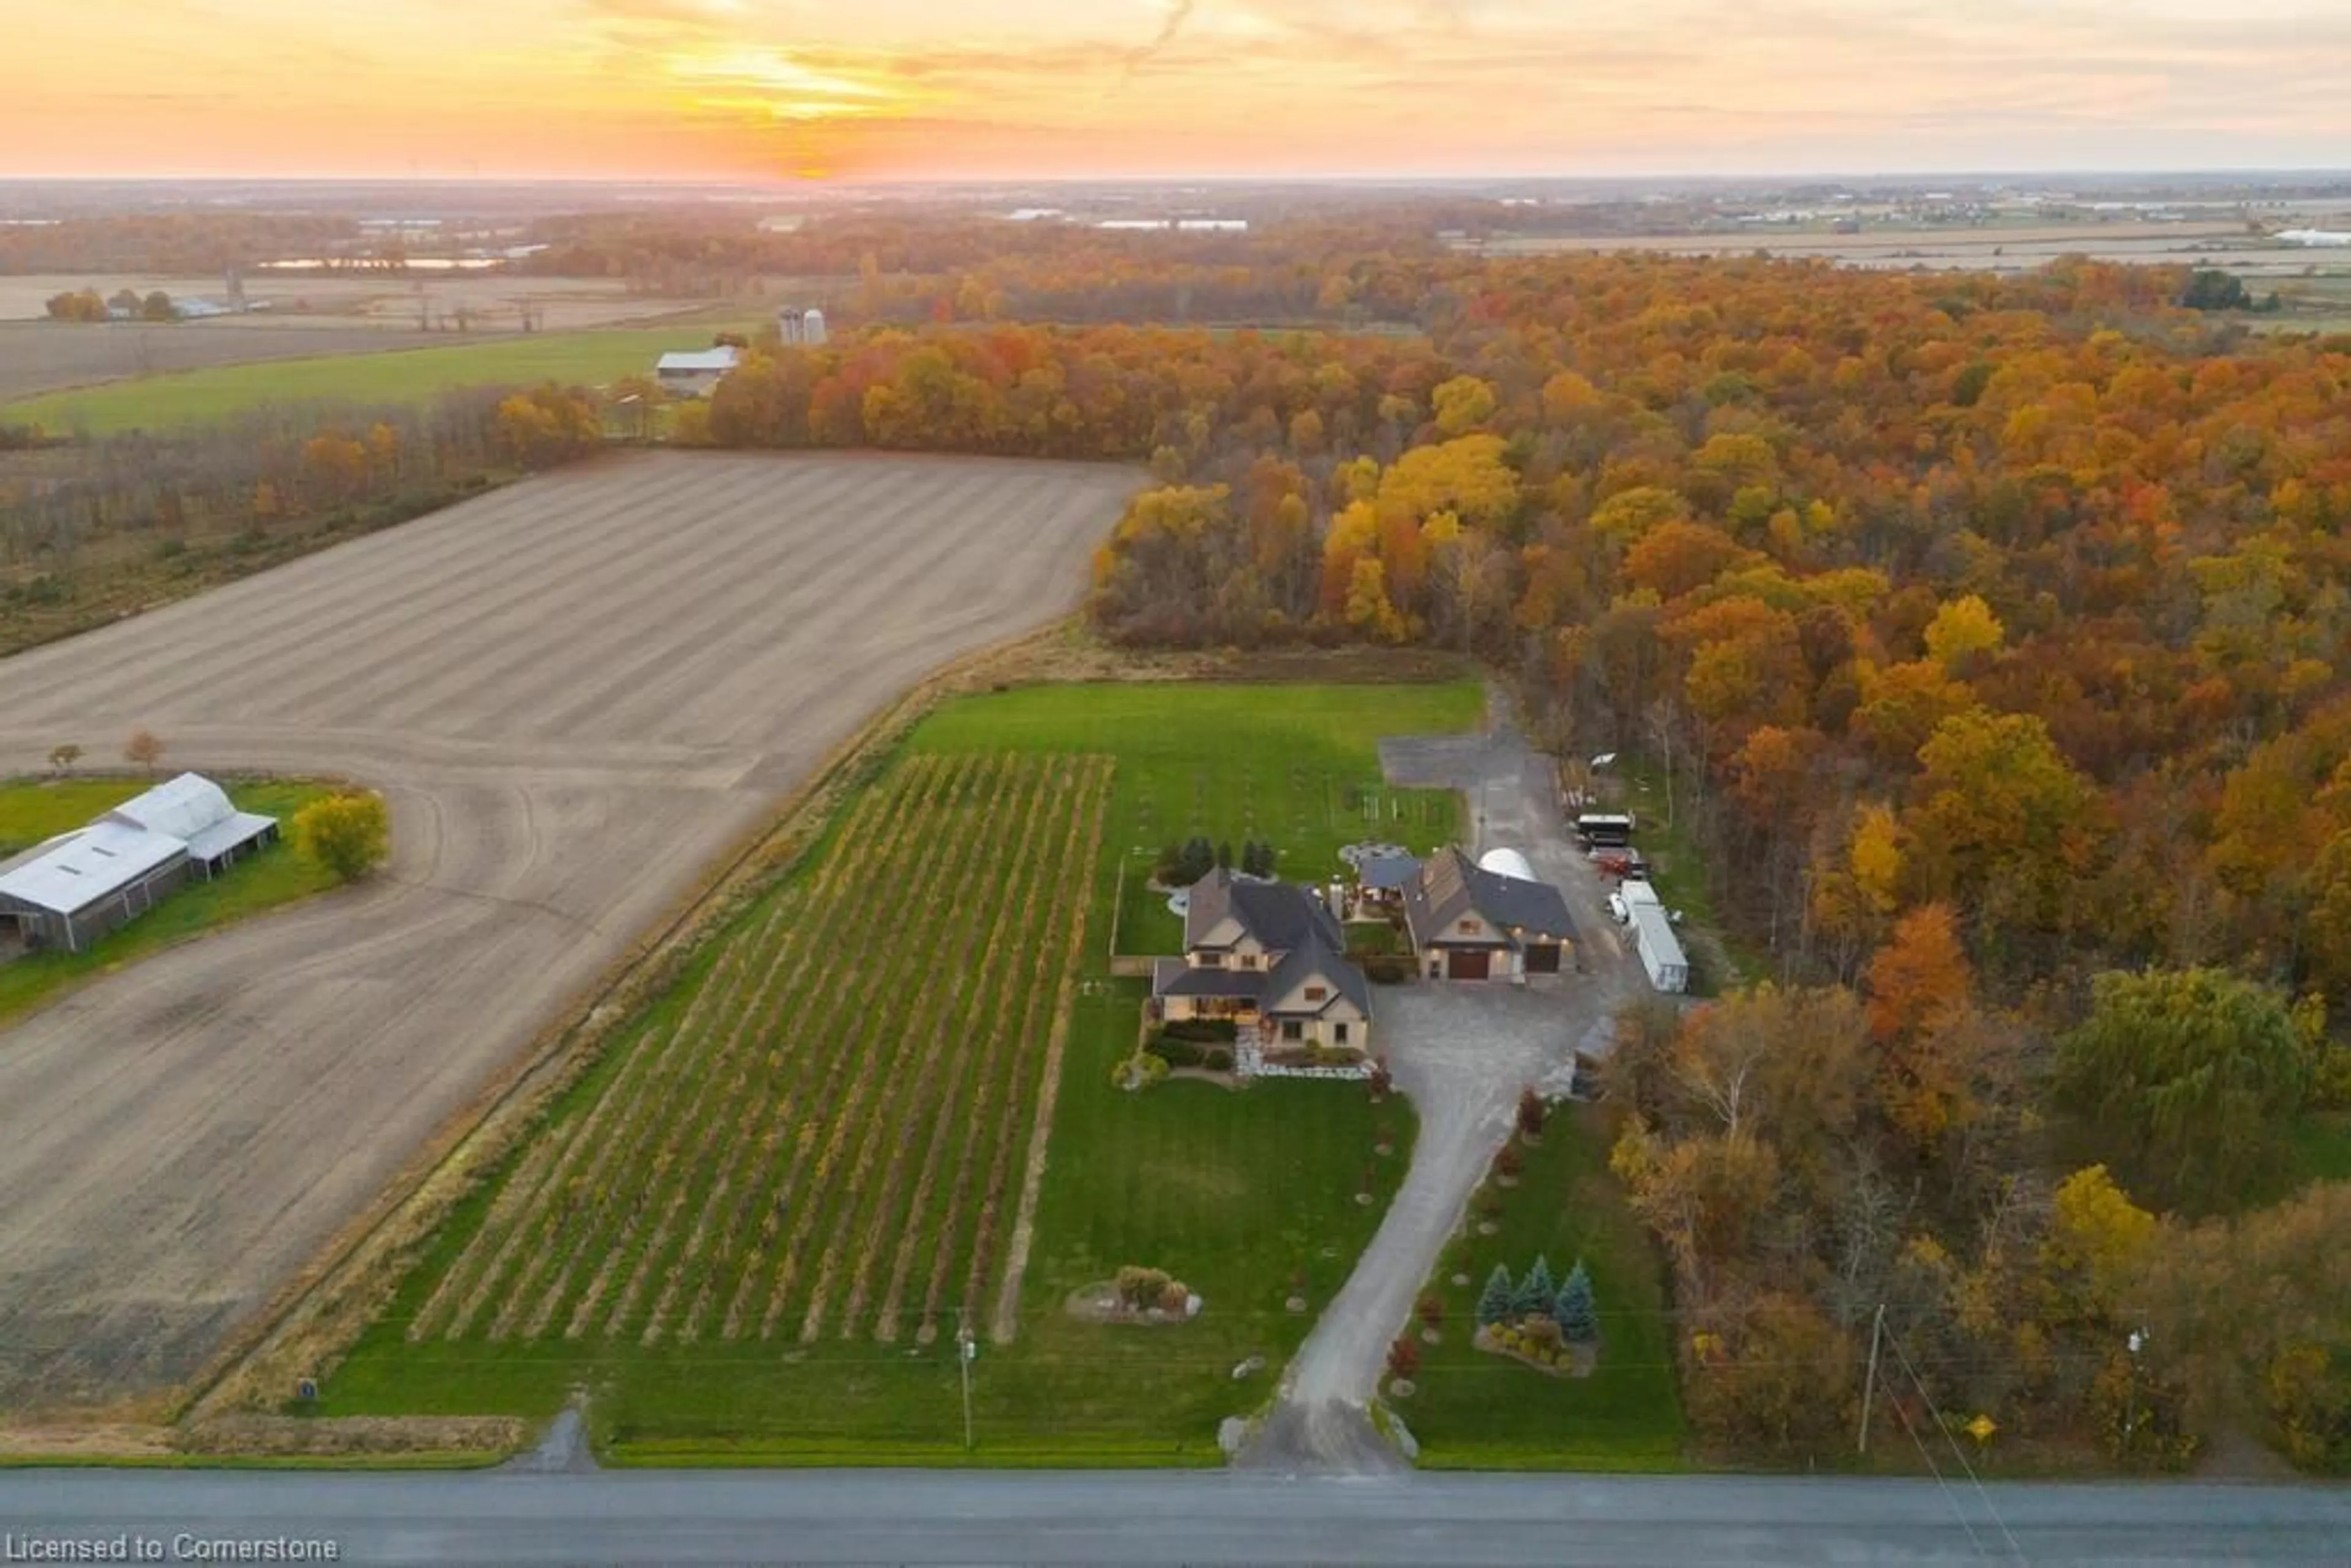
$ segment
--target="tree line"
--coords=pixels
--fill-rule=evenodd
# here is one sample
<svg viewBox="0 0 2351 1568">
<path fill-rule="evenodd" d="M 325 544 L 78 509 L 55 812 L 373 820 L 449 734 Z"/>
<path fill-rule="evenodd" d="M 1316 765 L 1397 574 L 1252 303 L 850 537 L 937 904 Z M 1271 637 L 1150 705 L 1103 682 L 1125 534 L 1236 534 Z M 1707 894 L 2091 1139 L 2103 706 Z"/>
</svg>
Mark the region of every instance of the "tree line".
<svg viewBox="0 0 2351 1568">
<path fill-rule="evenodd" d="M 226 212 L 70 216 L 53 223 L 0 225 L 0 275 L 211 274 L 275 257 L 309 256 L 356 238 L 360 231 L 355 219 L 319 215 Z"/>
<path fill-rule="evenodd" d="M 46 313 L 50 319 L 82 323 L 101 322 L 115 319 L 128 319 L 152 322 L 168 322 L 179 319 L 179 310 L 167 292 L 158 289 L 142 296 L 128 288 L 118 289 L 111 297 L 102 296 L 94 287 L 51 295 L 45 302 Z"/>
<path fill-rule="evenodd" d="M 298 403 L 255 410 L 218 425 L 157 435 L 139 432 L 39 448 L 0 472 L 0 652 L 69 632 L 166 592 L 190 591 L 356 531 L 392 524 L 442 506 L 507 475 L 549 466 L 592 449 L 602 440 L 602 412 L 590 395 L 549 385 L 528 391 L 486 389 L 451 392 L 428 404 L 341 407 Z"/>
</svg>

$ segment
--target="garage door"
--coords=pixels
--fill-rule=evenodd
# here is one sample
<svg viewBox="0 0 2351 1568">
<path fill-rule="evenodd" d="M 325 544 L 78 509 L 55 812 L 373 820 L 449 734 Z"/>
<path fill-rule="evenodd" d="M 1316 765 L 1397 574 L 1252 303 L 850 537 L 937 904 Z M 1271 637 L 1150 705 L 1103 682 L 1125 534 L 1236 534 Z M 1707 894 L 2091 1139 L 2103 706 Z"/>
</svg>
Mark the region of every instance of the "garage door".
<svg viewBox="0 0 2351 1568">
<path fill-rule="evenodd" d="M 1489 977 L 1489 953 L 1484 949 L 1469 950 L 1456 949 L 1449 954 L 1447 977 L 1458 980 L 1483 980 Z"/>
<path fill-rule="evenodd" d="M 1531 973 L 1559 973 L 1561 967 L 1562 947 L 1557 944 L 1538 943 L 1528 946 L 1525 951 L 1525 969 Z"/>
</svg>

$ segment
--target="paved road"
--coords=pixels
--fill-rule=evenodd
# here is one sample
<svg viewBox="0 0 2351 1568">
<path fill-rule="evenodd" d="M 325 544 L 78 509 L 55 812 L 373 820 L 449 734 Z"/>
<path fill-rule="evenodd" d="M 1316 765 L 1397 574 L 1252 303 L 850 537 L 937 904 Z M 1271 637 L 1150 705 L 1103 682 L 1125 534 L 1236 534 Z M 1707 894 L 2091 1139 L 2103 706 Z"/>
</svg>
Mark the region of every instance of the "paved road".
<svg viewBox="0 0 2351 1568">
<path fill-rule="evenodd" d="M 1288 1481 L 1226 1473 L 1066 1475 L 892 1473 L 372 1476 L 70 1471 L 0 1474 L 0 1528 L 19 1536 L 110 1539 L 123 1532 L 162 1542 L 167 1563 L 179 1531 L 205 1539 L 290 1537 L 335 1542 L 344 1563 L 370 1565 L 674 1565 L 723 1563 L 1207 1564 L 1606 1565 L 1629 1568 L 1729 1564 L 2343 1564 L 2351 1533 L 2351 1493 L 2339 1489 L 2163 1485 L 2003 1486 L 1954 1497 L 1929 1482 L 1754 1479 L 1414 1476 L 1398 1479 Z"/>
<path fill-rule="evenodd" d="M 381 786 L 393 810 L 395 854 L 387 878 L 143 960 L 0 1037 L 0 1407 L 135 1394 L 184 1378 L 450 1119 L 461 1114 L 551 1016 L 618 956 L 874 708 L 957 653 L 1050 619 L 1082 591 L 1082 562 L 1134 480 L 1119 468 L 946 459 L 670 454 L 607 459 L 540 478 L 97 632 L 0 662 L 0 770 L 34 767 L 64 740 L 105 758 L 138 726 L 164 737 L 177 766 L 336 772 Z"/>
<path fill-rule="evenodd" d="M 1538 873 L 1562 888 L 1578 922 L 1580 972 L 1520 988 L 1437 981 L 1385 989 L 1376 998 L 1376 1045 L 1421 1119 L 1411 1167 L 1370 1246 L 1284 1373 L 1280 1401 L 1237 1461 L 1243 1469 L 1294 1474 L 1374 1475 L 1395 1471 L 1403 1462 L 1372 1427 L 1366 1408 L 1377 1391 L 1389 1343 L 1408 1327 L 1412 1307 L 1486 1170 L 1511 1133 L 1516 1098 L 1525 1084 L 1559 1095 L 1569 1088 L 1577 1047 L 1604 1047 L 1606 1023 L 1642 978 L 1604 915 L 1601 883 L 1557 808 L 1551 765 L 1505 722 L 1476 736 L 1392 738 L 1381 744 L 1384 770 L 1391 783 L 1460 789 L 1469 802 L 1480 848 L 1512 847 L 1526 854 Z"/>
</svg>

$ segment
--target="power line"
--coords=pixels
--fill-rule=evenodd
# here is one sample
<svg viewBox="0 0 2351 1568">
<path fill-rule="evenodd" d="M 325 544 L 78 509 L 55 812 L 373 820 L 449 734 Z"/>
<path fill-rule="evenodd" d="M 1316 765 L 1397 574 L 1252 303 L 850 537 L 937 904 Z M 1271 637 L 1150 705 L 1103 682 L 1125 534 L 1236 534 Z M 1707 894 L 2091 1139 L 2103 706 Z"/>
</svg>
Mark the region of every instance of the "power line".
<svg viewBox="0 0 2351 1568">
<path fill-rule="evenodd" d="M 1924 1400 L 1944 1435 L 1953 1456 L 1968 1477 L 1980 1500 L 1999 1529 L 2011 1554 L 2020 1561 L 2026 1561 L 2022 1550 L 1977 1474 L 1956 1442 L 1948 1423 L 1913 1366 L 1898 1338 L 1889 1333 L 1887 1337 L 1920 1396 Z"/>
<path fill-rule="evenodd" d="M 1967 1533 L 1976 1555 L 1984 1556 L 1983 1545 L 1968 1515 L 1917 1433 L 1907 1411 L 1900 1401 L 1896 1402 L 1896 1410 L 1905 1430 L 1911 1437 L 1928 1469 Z"/>
</svg>

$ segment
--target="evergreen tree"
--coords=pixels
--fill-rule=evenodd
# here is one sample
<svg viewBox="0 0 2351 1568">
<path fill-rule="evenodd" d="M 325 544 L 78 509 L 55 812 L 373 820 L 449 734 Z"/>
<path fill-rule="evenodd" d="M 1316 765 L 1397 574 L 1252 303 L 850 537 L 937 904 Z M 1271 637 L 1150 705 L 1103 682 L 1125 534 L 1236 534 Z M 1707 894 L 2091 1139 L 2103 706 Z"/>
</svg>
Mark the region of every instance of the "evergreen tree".
<svg viewBox="0 0 2351 1568">
<path fill-rule="evenodd" d="M 1479 1298 L 1476 1312 L 1477 1321 L 1482 1326 L 1492 1326 L 1501 1323 L 1512 1316 L 1516 1293 L 1507 1268 L 1498 1263 L 1494 1269 Z"/>
<path fill-rule="evenodd" d="M 1234 864 L 1234 855 L 1229 840 L 1218 841 L 1215 854 L 1215 862 L 1217 867 L 1231 868 Z"/>
<path fill-rule="evenodd" d="M 1589 1345 L 1596 1343 L 1600 1333 L 1593 1292 L 1586 1265 L 1579 1258 L 1558 1292 L 1552 1312 L 1566 1343 L 1575 1345 Z"/>
<path fill-rule="evenodd" d="M 1209 841 L 1204 835 L 1194 835 L 1184 843 L 1178 867 L 1178 882 L 1186 886 L 1209 873 L 1216 864 L 1214 852 Z"/>
<path fill-rule="evenodd" d="M 1240 868 L 1244 873 L 1254 876 L 1265 874 L 1262 865 L 1259 842 L 1253 839 L 1244 841 L 1240 854 Z"/>
<path fill-rule="evenodd" d="M 1530 1271 L 1519 1284 L 1513 1297 L 1513 1309 L 1517 1316 L 1522 1318 L 1539 1313 L 1547 1314 L 1551 1312 L 1559 1287 L 1545 1258 L 1539 1255 Z"/>
</svg>

